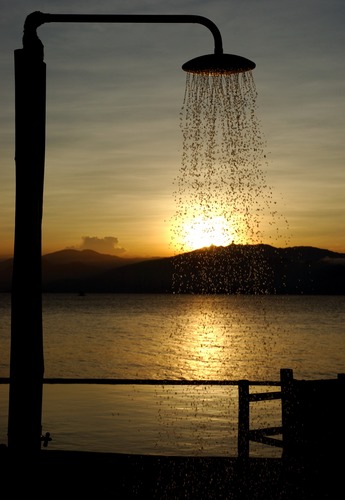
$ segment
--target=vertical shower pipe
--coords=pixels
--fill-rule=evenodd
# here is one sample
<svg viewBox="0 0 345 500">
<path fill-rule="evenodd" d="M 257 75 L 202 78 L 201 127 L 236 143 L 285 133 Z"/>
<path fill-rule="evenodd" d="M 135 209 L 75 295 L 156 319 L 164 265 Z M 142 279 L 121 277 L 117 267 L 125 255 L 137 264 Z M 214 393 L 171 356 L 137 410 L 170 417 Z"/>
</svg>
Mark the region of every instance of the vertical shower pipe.
<svg viewBox="0 0 345 500">
<path fill-rule="evenodd" d="M 46 69 L 43 59 L 43 46 L 28 28 L 24 32 L 23 44 L 24 48 L 15 50 L 15 143 L 16 191 L 14 249 L 11 305 L 11 339 L 8 432 L 8 448 L 18 456 L 40 450 L 43 377 L 44 370 L 41 291 L 41 224 L 42 218 L 45 146 Z"/>
<path fill-rule="evenodd" d="M 211 31 L 214 39 L 214 54 L 223 54 L 221 34 L 213 22 L 201 16 L 185 15 L 107 15 L 51 14 L 34 12 L 25 19 L 23 39 L 23 48 L 15 50 L 15 148 L 16 182 L 14 251 L 11 301 L 11 332 L 10 379 L 8 421 L 8 449 L 12 455 L 25 457 L 36 455 L 41 449 L 41 425 L 44 367 L 42 315 L 42 272 L 41 263 L 43 196 L 45 152 L 46 80 L 46 69 L 43 46 L 37 35 L 36 29 L 44 23 L 54 22 L 67 23 L 195 23 L 203 25 Z"/>
</svg>

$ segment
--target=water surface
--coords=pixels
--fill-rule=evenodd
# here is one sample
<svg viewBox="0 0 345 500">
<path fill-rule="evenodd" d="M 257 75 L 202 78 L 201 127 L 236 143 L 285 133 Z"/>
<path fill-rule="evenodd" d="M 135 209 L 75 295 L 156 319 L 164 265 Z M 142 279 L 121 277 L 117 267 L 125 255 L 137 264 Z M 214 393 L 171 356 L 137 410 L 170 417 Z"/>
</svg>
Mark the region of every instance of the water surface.
<svg viewBox="0 0 345 500">
<path fill-rule="evenodd" d="M 45 377 L 116 378 L 194 380 L 237 380 L 245 378 L 252 380 L 279 380 L 279 368 L 292 368 L 296 378 L 332 378 L 345 370 L 345 296 L 218 296 L 95 294 L 81 296 L 68 294 L 47 294 L 43 297 Z M 50 431 L 54 440 L 48 445 L 57 449 L 78 449 L 142 453 L 214 455 L 236 455 L 237 401 L 237 387 L 139 386 L 44 386 L 43 432 Z M 1 348 L 0 375 L 7 378 L 9 371 L 10 312 L 10 297 L 3 293 L 0 298 L 2 321 L 0 336 Z M 267 409 L 255 408 L 251 416 L 263 425 L 267 420 L 273 426 L 279 419 L 279 406 L 277 401 Z M 1 386 L 0 431 L 1 442 L 6 441 L 7 386 Z M 252 447 L 252 454 L 272 455 L 281 451 L 257 445 Z"/>
</svg>

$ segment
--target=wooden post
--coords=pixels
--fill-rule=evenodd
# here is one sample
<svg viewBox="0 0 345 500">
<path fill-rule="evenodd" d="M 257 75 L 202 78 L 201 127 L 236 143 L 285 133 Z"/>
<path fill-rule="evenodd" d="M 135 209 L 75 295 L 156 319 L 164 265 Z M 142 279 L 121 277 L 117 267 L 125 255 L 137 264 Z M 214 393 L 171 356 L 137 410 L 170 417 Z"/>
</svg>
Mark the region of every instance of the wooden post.
<svg viewBox="0 0 345 500">
<path fill-rule="evenodd" d="M 38 39 L 32 45 L 15 51 L 15 135 L 16 188 L 15 231 L 11 304 L 11 333 L 10 378 L 8 424 L 8 447 L 10 452 L 16 456 L 25 456 L 36 453 L 41 448 L 41 420 L 44 364 L 43 356 L 42 309 L 41 271 L 41 231 L 44 173 L 45 139 L 46 71 L 43 59 L 43 48 Z"/>
<path fill-rule="evenodd" d="M 238 413 L 238 457 L 242 459 L 249 458 L 249 430 L 250 420 L 249 397 L 249 384 L 248 380 L 240 380 L 238 386 L 238 407 L 239 405 Z"/>
<path fill-rule="evenodd" d="M 294 435 L 293 435 L 296 430 L 295 412 L 293 378 L 293 369 L 281 369 L 280 372 L 282 400 L 282 429 L 283 451 L 283 457 L 289 457 L 290 455 L 291 448 L 295 442 Z"/>
</svg>

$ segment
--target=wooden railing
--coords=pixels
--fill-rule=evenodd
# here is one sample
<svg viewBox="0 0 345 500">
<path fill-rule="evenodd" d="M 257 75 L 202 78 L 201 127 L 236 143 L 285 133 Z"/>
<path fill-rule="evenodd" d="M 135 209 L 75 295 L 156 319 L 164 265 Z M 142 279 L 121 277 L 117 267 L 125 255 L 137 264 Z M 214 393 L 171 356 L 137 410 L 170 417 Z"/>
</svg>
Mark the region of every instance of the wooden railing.
<svg viewBox="0 0 345 500">
<path fill-rule="evenodd" d="M 317 460 L 331 463 L 338 454 L 343 451 L 345 444 L 345 433 L 344 429 L 345 413 L 344 407 L 345 385 L 345 374 L 338 374 L 336 379 L 302 380 L 294 379 L 292 369 L 280 369 L 280 391 L 276 391 L 257 393 L 250 393 L 250 387 L 252 383 L 245 380 L 239 382 L 238 450 L 238 457 L 244 459 L 249 457 L 250 450 L 249 446 L 252 441 L 283 449 L 283 459 L 296 461 L 302 458 L 305 463 Z M 253 402 L 276 400 L 281 400 L 281 425 L 257 429 L 250 429 L 250 407 Z M 280 438 L 272 437 L 280 435 Z"/>
<path fill-rule="evenodd" d="M 280 386 L 280 381 L 260 381 L 238 380 L 192 380 L 150 379 L 121 379 L 99 378 L 45 378 L 42 383 L 53 385 L 68 385 L 72 384 L 77 385 L 143 385 L 170 386 L 238 386 L 238 456 L 242 458 L 249 456 L 249 441 L 255 441 L 269 445 L 280 446 L 282 442 L 268 437 L 269 435 L 281 433 L 281 427 L 273 427 L 269 429 L 249 430 L 250 408 L 250 403 L 254 401 L 276 399 L 281 397 L 281 392 L 265 393 L 256 393 L 250 394 L 250 387 L 255 386 L 262 386 L 267 387 Z M 9 384 L 10 378 L 0 378 L 0 384 Z"/>
<path fill-rule="evenodd" d="M 257 393 L 250 393 L 250 385 L 254 384 L 246 380 L 241 380 L 238 385 L 239 389 L 238 434 L 238 454 L 239 458 L 248 458 L 250 451 L 249 449 L 250 441 L 254 441 L 263 444 L 276 447 L 283 447 L 282 439 L 273 438 L 270 436 L 282 435 L 283 429 L 282 425 L 278 426 L 256 429 L 250 429 L 250 403 L 261 401 L 268 401 L 282 399 L 282 392 L 280 391 Z M 275 384 L 280 386 L 280 382 Z M 267 386 L 272 384 L 266 383 Z"/>
<path fill-rule="evenodd" d="M 289 369 L 280 369 L 280 381 L 219 380 L 185 380 L 155 379 L 55 378 L 45 378 L 43 384 L 108 385 L 137 385 L 176 386 L 238 386 L 238 457 L 242 459 L 249 458 L 251 441 L 270 446 L 282 448 L 285 454 L 292 454 L 301 453 L 306 447 L 312 449 L 311 443 L 316 435 L 318 440 L 317 448 L 328 447 L 333 441 L 336 447 L 337 440 L 334 436 L 336 431 L 343 427 L 343 417 L 344 413 L 342 399 L 345 394 L 345 374 L 339 374 L 337 378 L 328 380 L 297 380 L 293 378 L 293 371 Z M 250 429 L 250 414 L 252 404 L 256 402 L 281 400 L 281 425 L 261 428 Z M 268 388 L 279 387 L 278 391 L 251 392 L 251 388 L 259 386 Z M 10 384 L 10 378 L 0 378 L 0 384 Z M 345 443 L 344 431 L 341 435 L 341 442 Z"/>
</svg>

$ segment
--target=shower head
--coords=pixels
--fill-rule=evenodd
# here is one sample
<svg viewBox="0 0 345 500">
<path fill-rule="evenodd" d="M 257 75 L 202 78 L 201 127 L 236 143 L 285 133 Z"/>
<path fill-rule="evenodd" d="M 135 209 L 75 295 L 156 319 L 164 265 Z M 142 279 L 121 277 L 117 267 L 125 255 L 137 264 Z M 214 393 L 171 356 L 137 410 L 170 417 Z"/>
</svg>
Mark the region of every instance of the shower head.
<svg viewBox="0 0 345 500">
<path fill-rule="evenodd" d="M 241 73 L 252 70 L 256 67 L 255 63 L 243 57 L 231 54 L 215 53 L 213 54 L 209 54 L 197 57 L 183 64 L 182 69 L 189 73 L 213 76 L 220 75 L 228 75 L 237 73 Z"/>
</svg>

